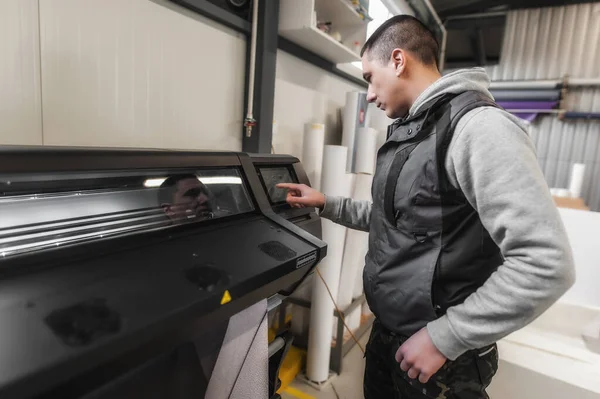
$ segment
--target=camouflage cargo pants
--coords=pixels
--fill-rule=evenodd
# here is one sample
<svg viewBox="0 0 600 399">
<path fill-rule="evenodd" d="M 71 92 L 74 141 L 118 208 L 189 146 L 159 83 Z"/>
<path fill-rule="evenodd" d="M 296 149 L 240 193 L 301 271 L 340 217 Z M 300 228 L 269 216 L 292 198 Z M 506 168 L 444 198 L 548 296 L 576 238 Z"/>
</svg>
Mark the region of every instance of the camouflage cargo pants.
<svg viewBox="0 0 600 399">
<path fill-rule="evenodd" d="M 395 359 L 395 352 L 406 339 L 389 332 L 376 320 L 374 323 L 366 350 L 366 366 L 364 378 L 364 393 L 365 399 L 423 399 L 427 398 L 440 399 L 489 399 L 486 390 L 497 370 L 498 364 L 498 352 L 495 344 L 482 349 L 466 352 L 454 361 L 449 361 L 425 384 L 409 378 L 406 372 L 402 371 Z"/>
</svg>

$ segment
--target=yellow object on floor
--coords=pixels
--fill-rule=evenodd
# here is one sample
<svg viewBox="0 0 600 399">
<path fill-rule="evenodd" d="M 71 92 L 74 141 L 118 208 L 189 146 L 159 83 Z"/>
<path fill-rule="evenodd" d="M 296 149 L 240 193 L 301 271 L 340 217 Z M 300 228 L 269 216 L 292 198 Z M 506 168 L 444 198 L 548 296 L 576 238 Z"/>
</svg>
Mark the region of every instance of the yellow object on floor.
<svg viewBox="0 0 600 399">
<path fill-rule="evenodd" d="M 285 390 L 301 371 L 305 361 L 306 353 L 305 351 L 296 347 L 291 346 L 281 366 L 279 373 L 279 377 L 281 381 L 281 386 L 277 393 L 279 393 L 283 390 Z"/>
<path fill-rule="evenodd" d="M 315 397 L 305 393 L 295 388 L 291 387 L 284 388 L 284 392 L 297 398 L 302 399 L 316 399 Z"/>
</svg>

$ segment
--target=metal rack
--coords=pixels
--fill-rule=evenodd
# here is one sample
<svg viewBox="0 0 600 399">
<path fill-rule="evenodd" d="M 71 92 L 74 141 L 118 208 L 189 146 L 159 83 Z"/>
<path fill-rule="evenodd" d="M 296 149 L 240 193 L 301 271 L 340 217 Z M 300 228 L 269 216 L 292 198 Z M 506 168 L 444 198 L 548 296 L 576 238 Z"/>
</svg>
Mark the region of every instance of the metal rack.
<svg viewBox="0 0 600 399">
<path fill-rule="evenodd" d="M 353 339 L 344 340 L 344 325 L 342 321 L 349 314 L 358 307 L 365 303 L 366 299 L 364 294 L 353 300 L 349 306 L 341 310 L 341 315 L 334 309 L 334 314 L 337 318 L 337 328 L 335 340 L 335 344 L 332 348 L 330 359 L 330 369 L 339 375 L 342 371 L 342 362 L 347 353 L 357 344 Z M 279 330 L 285 328 L 285 318 L 287 306 L 290 304 L 296 305 L 308 309 L 312 308 L 309 301 L 293 298 L 286 298 L 280 306 L 279 321 Z M 372 314 L 365 322 L 361 322 L 360 328 L 353 332 L 356 338 L 359 339 L 370 329 L 374 320 L 374 316 Z M 308 337 L 306 335 L 296 338 L 295 343 L 297 347 L 307 348 L 308 344 Z"/>
</svg>

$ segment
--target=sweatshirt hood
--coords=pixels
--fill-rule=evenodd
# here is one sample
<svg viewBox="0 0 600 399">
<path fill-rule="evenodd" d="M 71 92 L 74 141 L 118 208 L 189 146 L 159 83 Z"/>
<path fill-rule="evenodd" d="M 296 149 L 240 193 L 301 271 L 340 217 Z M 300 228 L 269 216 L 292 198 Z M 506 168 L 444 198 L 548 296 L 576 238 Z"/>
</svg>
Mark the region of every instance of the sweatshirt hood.
<svg viewBox="0 0 600 399">
<path fill-rule="evenodd" d="M 448 94 L 458 94 L 467 91 L 476 91 L 484 94 L 493 100 L 493 97 L 489 91 L 490 81 L 485 69 L 481 68 L 471 68 L 469 69 L 463 69 L 455 71 L 443 76 L 422 92 L 411 107 L 408 116 L 412 116 L 416 114 L 441 95 Z"/>
</svg>

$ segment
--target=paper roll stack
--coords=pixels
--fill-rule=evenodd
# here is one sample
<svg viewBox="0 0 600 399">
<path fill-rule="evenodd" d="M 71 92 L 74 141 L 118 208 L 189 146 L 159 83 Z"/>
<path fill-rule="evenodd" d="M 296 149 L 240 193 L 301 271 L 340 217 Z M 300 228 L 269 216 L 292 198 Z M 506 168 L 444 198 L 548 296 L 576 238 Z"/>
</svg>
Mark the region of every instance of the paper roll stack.
<svg viewBox="0 0 600 399">
<path fill-rule="evenodd" d="M 342 135 L 342 146 L 348 147 L 348 154 L 346 167 L 346 171 L 350 173 L 355 173 L 355 164 L 357 132 L 360 128 L 365 127 L 367 109 L 368 105 L 365 92 L 347 92 L 345 105 L 343 111 L 343 118 L 342 122 L 343 126 Z"/>
<path fill-rule="evenodd" d="M 326 381 L 329 376 L 329 371 L 331 347 L 331 327 L 334 317 L 334 306 L 328 292 L 327 286 L 333 297 L 337 298 L 344 247 L 346 228 L 323 218 L 322 223 L 322 238 L 328 245 L 328 254 L 318 266 L 318 270 L 326 283 L 327 288 L 318 276 L 313 279 L 307 359 L 307 376 L 311 381 L 320 382 Z M 324 149 L 321 188 L 324 194 L 334 196 L 348 196 L 351 189 L 352 177 L 346 175 L 346 169 L 348 151 L 346 147 L 327 145 Z"/>
<path fill-rule="evenodd" d="M 581 193 L 585 174 L 585 164 L 579 163 L 575 163 L 573 166 L 571 176 L 569 188 L 570 196 L 577 198 L 581 197 Z"/>
<path fill-rule="evenodd" d="M 359 297 L 363 293 L 362 277 L 362 273 L 365 263 L 365 258 L 368 248 L 368 233 L 366 232 L 347 228 L 337 301 L 338 307 L 342 310 L 348 307 L 352 302 L 353 298 Z M 373 176 L 369 174 L 356 174 L 351 197 L 355 200 L 367 201 L 371 201 L 371 188 Z M 352 332 L 360 327 L 360 306 L 356 310 L 346 315 L 346 324 Z M 337 318 L 334 318 L 333 336 L 337 336 Z"/>
<path fill-rule="evenodd" d="M 305 308 L 297 305 L 292 305 L 290 310 L 291 314 L 291 325 L 290 332 L 296 337 L 303 337 L 308 331 L 310 319 L 310 309 Z M 290 297 L 302 300 L 310 301 L 314 276 L 313 274 L 305 279 L 301 285 L 294 291 Z"/>
<path fill-rule="evenodd" d="M 375 159 L 376 159 L 378 131 L 372 128 L 365 127 L 363 128 L 359 128 L 357 133 L 355 157 L 355 173 L 374 174 L 375 168 Z"/>
<path fill-rule="evenodd" d="M 325 125 L 321 123 L 305 123 L 302 157 L 302 163 L 310 182 L 311 186 L 317 190 L 321 190 L 321 177 L 325 131 Z M 297 338 L 308 332 L 310 316 L 310 310 L 296 305 L 291 305 L 291 331 Z M 292 294 L 292 298 L 310 301 L 311 296 L 313 275 L 305 280 L 303 284 Z"/>
<path fill-rule="evenodd" d="M 367 302 L 365 301 L 362 306 L 362 316 L 367 317 L 372 315 L 373 314 L 370 309 Z"/>
<path fill-rule="evenodd" d="M 302 163 L 310 182 L 311 186 L 317 190 L 321 191 L 321 176 L 323 164 L 323 153 L 325 133 L 325 125 L 318 123 L 310 123 L 305 125 L 304 139 L 303 144 L 302 159 Z"/>
</svg>

